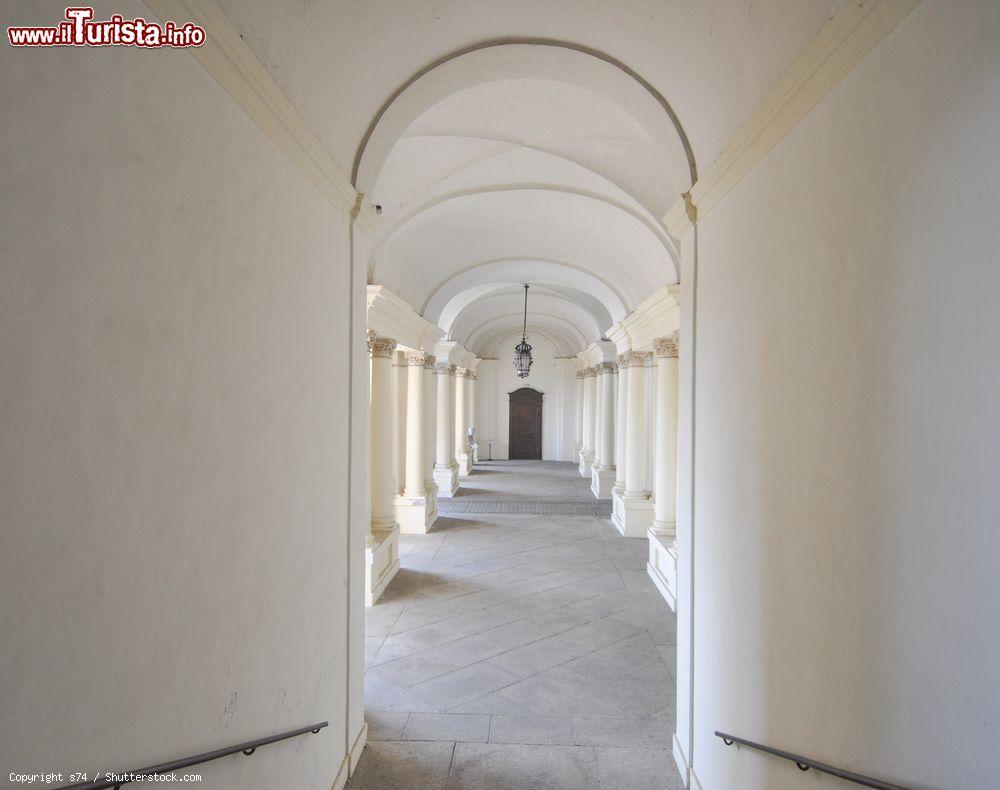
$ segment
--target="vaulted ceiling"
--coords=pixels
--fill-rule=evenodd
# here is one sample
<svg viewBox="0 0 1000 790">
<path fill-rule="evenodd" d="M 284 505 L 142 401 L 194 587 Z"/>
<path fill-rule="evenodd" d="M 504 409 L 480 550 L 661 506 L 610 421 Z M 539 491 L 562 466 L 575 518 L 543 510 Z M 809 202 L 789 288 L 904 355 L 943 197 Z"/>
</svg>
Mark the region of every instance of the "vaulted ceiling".
<svg viewBox="0 0 1000 790">
<path fill-rule="evenodd" d="M 619 0 L 502 0 L 331 0 L 220 0 L 226 14 L 367 201 L 381 206 L 382 220 L 369 270 L 369 282 L 384 284 L 455 339 L 482 356 L 494 356 L 501 341 L 520 331 L 524 281 L 532 284 L 527 327 L 561 353 L 569 356 L 595 340 L 659 286 L 678 282 L 678 253 L 660 218 L 696 178 L 696 166 L 709 164 L 831 14 L 836 0 Z"/>
</svg>

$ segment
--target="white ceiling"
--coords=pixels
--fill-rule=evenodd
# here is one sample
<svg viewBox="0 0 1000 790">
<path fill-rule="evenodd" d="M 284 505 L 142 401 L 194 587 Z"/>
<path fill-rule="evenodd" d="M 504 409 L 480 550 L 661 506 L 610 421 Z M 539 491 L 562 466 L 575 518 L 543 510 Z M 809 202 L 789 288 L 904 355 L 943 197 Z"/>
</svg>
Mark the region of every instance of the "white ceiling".
<svg viewBox="0 0 1000 790">
<path fill-rule="evenodd" d="M 594 340 L 660 285 L 677 282 L 676 250 L 659 219 L 692 182 L 692 158 L 702 169 L 710 163 L 832 13 L 836 0 L 545 0 L 329 0 L 219 0 L 225 13 L 345 172 L 356 174 L 356 187 L 382 208 L 382 219 L 368 280 L 388 287 L 474 352 L 491 356 L 499 339 L 521 331 L 521 282 L 532 282 L 528 325 L 561 353 L 573 353 Z"/>
</svg>

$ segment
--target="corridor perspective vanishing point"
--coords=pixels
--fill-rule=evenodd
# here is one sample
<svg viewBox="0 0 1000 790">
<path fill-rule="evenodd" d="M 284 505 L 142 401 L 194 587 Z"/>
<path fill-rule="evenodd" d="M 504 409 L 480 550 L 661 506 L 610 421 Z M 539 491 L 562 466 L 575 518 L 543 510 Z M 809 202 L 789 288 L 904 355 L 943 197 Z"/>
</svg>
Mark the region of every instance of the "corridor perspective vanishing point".
<svg viewBox="0 0 1000 790">
<path fill-rule="evenodd" d="M 1000 264 L 1000 0 L 99 0 L 81 7 L 50 0 L 3 0 L 0 64 L 0 256 L 0 776 L 10 787 L 99 790 L 163 783 L 224 790 L 847 790 L 996 790 L 1000 785 Z"/>
</svg>

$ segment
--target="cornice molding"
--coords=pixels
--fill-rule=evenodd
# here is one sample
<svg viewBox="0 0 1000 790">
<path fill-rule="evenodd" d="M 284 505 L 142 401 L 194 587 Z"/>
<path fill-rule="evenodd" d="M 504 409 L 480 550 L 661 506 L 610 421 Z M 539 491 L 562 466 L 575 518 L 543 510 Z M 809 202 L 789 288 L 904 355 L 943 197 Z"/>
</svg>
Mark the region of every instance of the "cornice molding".
<svg viewBox="0 0 1000 790">
<path fill-rule="evenodd" d="M 680 321 L 680 304 L 681 294 L 679 285 L 666 285 L 658 289 L 646 299 L 631 313 L 607 331 L 607 336 L 614 344 L 619 354 L 635 350 L 652 351 L 654 340 L 671 334 L 679 329 Z"/>
<path fill-rule="evenodd" d="M 582 368 L 593 367 L 602 362 L 611 361 L 615 361 L 616 357 L 616 350 L 614 344 L 608 340 L 600 340 L 592 343 L 575 356 Z"/>
<path fill-rule="evenodd" d="M 434 352 L 439 362 L 452 364 L 465 369 L 474 370 L 479 361 L 475 354 L 468 350 L 458 342 L 454 341 L 445 341 L 443 340 L 436 343 L 434 347 Z"/>
<path fill-rule="evenodd" d="M 395 337 L 400 345 L 410 349 L 433 353 L 437 344 L 444 335 L 444 331 L 422 317 L 406 302 L 383 285 L 368 285 L 367 290 L 367 327 L 383 335 Z"/>
<path fill-rule="evenodd" d="M 346 214 L 355 206 L 358 195 L 341 169 L 312 132 L 303 118 L 260 63 L 214 0 L 146 0 L 147 5 L 161 20 L 194 21 L 206 30 L 206 42 L 201 46 L 187 49 L 203 67 L 321 193 L 338 209 Z M 369 221 L 363 210 L 361 214 L 363 221 Z"/>
<path fill-rule="evenodd" d="M 718 158 L 707 168 L 703 168 L 698 180 L 690 190 L 666 212 L 663 221 L 671 235 L 679 239 L 698 221 L 702 219 L 782 140 L 854 69 L 875 46 L 883 39 L 919 4 L 920 0 L 857 0 L 839 4 L 832 16 L 731 140 Z"/>
</svg>

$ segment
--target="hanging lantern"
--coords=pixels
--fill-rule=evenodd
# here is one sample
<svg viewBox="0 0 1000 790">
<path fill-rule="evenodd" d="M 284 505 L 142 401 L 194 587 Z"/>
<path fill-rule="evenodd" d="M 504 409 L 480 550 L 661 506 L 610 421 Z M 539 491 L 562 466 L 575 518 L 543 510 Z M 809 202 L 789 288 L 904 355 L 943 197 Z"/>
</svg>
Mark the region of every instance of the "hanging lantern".
<svg viewBox="0 0 1000 790">
<path fill-rule="evenodd" d="M 532 346 L 526 342 L 526 325 L 527 293 L 529 285 L 525 283 L 524 312 L 524 320 L 522 334 L 522 341 L 515 346 L 514 364 L 519 378 L 524 378 L 528 377 L 533 360 L 531 354 Z"/>
</svg>

